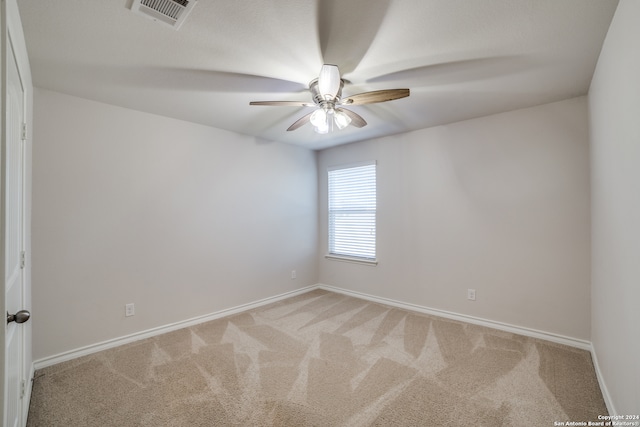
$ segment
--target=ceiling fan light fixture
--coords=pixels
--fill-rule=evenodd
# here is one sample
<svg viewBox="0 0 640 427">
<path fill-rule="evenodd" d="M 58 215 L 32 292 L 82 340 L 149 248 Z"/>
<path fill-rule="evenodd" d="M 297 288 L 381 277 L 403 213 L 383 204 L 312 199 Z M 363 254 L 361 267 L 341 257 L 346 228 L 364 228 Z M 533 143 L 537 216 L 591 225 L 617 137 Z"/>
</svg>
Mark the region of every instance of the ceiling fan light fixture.
<svg viewBox="0 0 640 427">
<path fill-rule="evenodd" d="M 324 108 L 320 108 L 313 112 L 313 113 L 310 117 L 310 121 L 313 126 L 317 128 L 320 127 L 327 127 L 327 113 Z"/>
<path fill-rule="evenodd" d="M 341 84 L 341 79 L 339 70 L 337 66 L 326 64 L 322 66 L 318 81 L 318 89 L 320 94 L 323 99 L 331 99 L 335 98 L 340 90 Z"/>
<path fill-rule="evenodd" d="M 328 123 L 324 123 L 319 126 L 314 126 L 314 129 L 316 133 L 321 134 L 325 134 L 329 133 L 329 125 Z"/>
<path fill-rule="evenodd" d="M 334 113 L 334 121 L 338 128 L 339 129 L 341 130 L 347 127 L 351 122 L 351 118 L 346 114 L 342 111 L 337 111 L 337 109 Z"/>
</svg>

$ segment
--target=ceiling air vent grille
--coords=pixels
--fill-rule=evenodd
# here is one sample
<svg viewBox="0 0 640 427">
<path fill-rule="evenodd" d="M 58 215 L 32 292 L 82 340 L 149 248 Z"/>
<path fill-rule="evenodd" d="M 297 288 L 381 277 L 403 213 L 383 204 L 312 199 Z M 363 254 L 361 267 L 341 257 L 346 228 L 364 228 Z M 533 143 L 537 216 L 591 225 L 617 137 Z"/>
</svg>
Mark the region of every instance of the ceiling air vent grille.
<svg viewBox="0 0 640 427">
<path fill-rule="evenodd" d="M 195 5 L 198 0 L 134 0 L 131 10 L 146 17 L 174 28 L 178 30 Z"/>
</svg>

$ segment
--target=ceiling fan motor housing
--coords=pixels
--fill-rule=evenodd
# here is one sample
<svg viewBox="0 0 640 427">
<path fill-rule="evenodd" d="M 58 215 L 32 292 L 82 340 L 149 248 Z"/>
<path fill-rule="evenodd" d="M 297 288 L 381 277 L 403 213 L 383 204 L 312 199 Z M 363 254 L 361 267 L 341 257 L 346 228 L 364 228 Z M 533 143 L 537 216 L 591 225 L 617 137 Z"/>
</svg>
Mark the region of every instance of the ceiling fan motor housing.
<svg viewBox="0 0 640 427">
<path fill-rule="evenodd" d="M 328 104 L 332 107 L 335 107 L 335 104 L 339 103 L 342 95 L 342 90 L 344 86 L 344 81 L 342 78 L 340 81 L 340 87 L 336 95 L 333 99 L 325 99 L 320 92 L 318 85 L 318 77 L 309 83 L 309 89 L 310 89 L 313 101 L 319 106 L 324 107 Z"/>
</svg>

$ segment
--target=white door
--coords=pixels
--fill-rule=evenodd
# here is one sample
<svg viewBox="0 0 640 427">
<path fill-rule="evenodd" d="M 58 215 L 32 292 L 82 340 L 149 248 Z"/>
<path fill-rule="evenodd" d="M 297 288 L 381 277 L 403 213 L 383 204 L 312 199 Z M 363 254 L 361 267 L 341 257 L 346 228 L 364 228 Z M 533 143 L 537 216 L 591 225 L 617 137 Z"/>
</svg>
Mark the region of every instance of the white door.
<svg viewBox="0 0 640 427">
<path fill-rule="evenodd" d="M 25 295 L 24 252 L 24 181 L 25 159 L 23 126 L 25 114 L 24 103 L 24 91 L 10 39 L 7 40 L 6 119 L 6 135 L 4 151 L 2 184 L 4 200 L 3 224 L 4 234 L 4 258 L 5 302 L 8 320 L 5 324 L 5 373 L 4 406 L 5 420 L 4 427 L 18 427 L 23 425 L 23 398 L 25 386 L 24 339 L 24 329 L 21 323 L 28 319 L 27 312 L 23 312 Z M 11 319 L 8 314 L 14 315 Z"/>
</svg>

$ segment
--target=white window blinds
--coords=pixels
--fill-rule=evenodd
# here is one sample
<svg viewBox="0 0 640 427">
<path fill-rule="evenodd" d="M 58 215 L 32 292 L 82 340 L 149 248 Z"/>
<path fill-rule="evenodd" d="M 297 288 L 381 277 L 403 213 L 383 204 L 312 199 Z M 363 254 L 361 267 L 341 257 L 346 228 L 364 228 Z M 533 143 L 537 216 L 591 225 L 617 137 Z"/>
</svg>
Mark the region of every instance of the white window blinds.
<svg viewBox="0 0 640 427">
<path fill-rule="evenodd" d="M 329 245 L 329 254 L 334 255 L 358 258 L 372 261 L 376 259 L 376 163 L 367 163 L 352 167 L 332 168 L 328 169 Z"/>
</svg>

